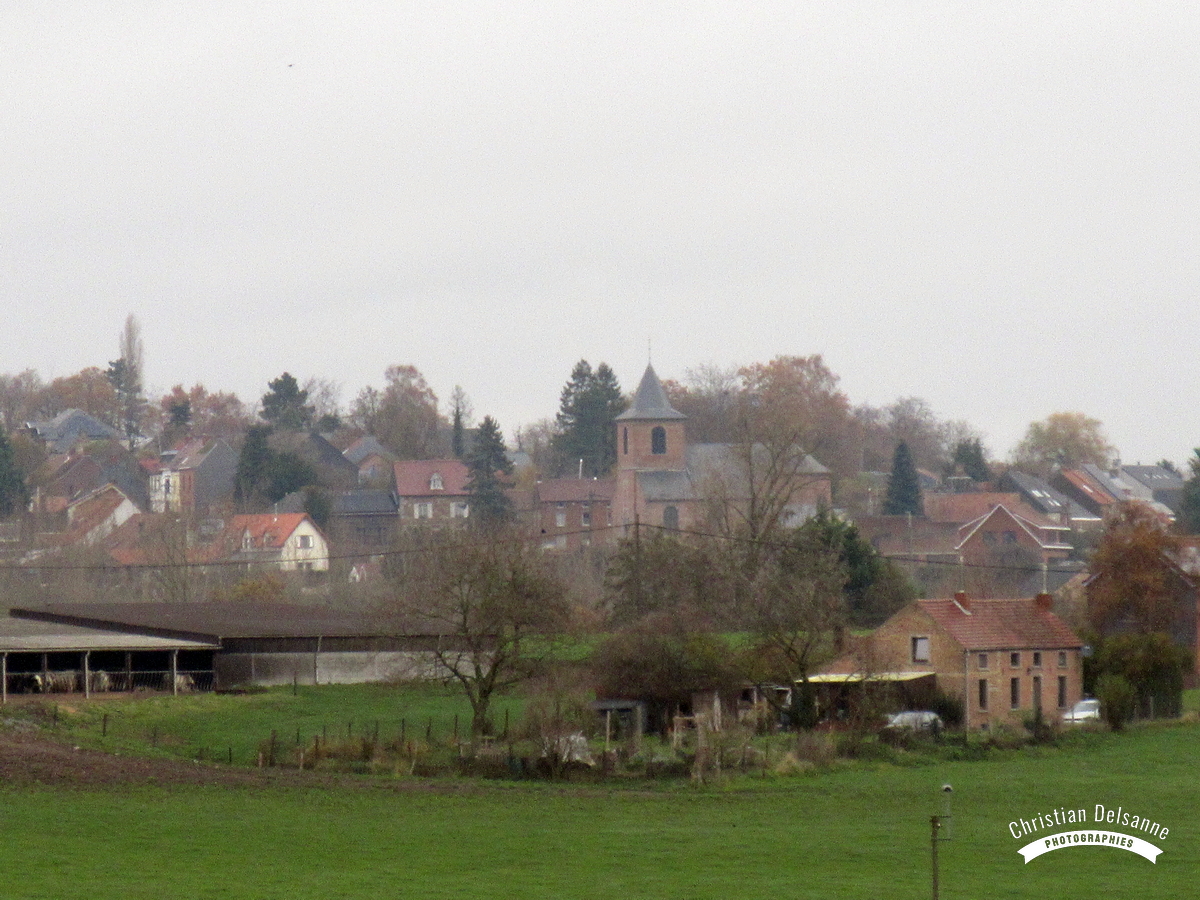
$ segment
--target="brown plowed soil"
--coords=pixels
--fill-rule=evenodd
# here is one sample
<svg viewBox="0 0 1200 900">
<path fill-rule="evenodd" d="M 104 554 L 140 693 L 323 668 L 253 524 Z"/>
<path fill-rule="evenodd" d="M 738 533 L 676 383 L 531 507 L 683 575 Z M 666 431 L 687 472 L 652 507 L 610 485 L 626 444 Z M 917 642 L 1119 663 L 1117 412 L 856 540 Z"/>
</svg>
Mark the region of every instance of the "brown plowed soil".
<svg viewBox="0 0 1200 900">
<path fill-rule="evenodd" d="M 151 759 L 114 755 L 50 741 L 32 734 L 0 733 L 0 783 L 11 785 L 43 784 L 56 786 L 107 787 L 122 785 L 195 785 L 249 786 L 278 784 L 282 781 L 294 782 L 308 774 L 275 770 L 240 769 L 180 760 Z"/>
</svg>

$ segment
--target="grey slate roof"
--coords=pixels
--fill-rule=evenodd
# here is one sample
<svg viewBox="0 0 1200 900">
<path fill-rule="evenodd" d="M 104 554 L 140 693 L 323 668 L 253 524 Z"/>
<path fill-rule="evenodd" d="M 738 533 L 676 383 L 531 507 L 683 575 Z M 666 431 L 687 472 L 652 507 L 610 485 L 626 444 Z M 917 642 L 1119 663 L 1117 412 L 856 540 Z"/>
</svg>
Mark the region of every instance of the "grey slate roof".
<svg viewBox="0 0 1200 900">
<path fill-rule="evenodd" d="M 120 439 L 124 436 L 115 428 L 78 409 L 67 409 L 48 421 L 30 422 L 26 424 L 46 445 L 54 453 L 66 453 L 80 440 L 95 440 Z"/>
<path fill-rule="evenodd" d="M 629 409 L 617 416 L 615 421 L 652 420 L 679 420 L 686 419 L 685 415 L 671 407 L 665 391 L 652 365 L 648 365 L 643 376 Z"/>
</svg>

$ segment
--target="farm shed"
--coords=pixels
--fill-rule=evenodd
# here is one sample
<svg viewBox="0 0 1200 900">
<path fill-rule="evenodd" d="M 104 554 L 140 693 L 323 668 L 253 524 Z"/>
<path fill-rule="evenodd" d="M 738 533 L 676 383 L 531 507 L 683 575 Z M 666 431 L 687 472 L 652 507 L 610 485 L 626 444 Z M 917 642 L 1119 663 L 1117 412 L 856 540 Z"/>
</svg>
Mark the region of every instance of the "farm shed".
<svg viewBox="0 0 1200 900">
<path fill-rule="evenodd" d="M 214 643 L 198 640 L 116 632 L 67 624 L 16 618 L 0 618 L 0 702 L 6 702 L 12 693 L 46 693 L 79 692 L 85 694 L 115 690 L 179 690 L 180 686 L 206 688 L 211 684 Z"/>
<path fill-rule="evenodd" d="M 354 683 L 431 677 L 436 672 L 432 651 L 445 640 L 432 633 L 394 633 L 368 614 L 312 606 L 248 602 L 142 603 L 68 604 L 10 610 L 11 616 L 125 635 L 134 635 L 200 643 L 212 647 L 212 689 L 287 684 Z"/>
</svg>

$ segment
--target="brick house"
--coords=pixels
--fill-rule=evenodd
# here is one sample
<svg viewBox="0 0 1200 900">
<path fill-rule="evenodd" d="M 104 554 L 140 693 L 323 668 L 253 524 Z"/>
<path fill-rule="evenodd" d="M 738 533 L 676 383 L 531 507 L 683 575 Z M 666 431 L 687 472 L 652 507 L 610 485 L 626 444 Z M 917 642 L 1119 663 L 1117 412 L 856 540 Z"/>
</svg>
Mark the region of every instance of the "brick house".
<svg viewBox="0 0 1200 900">
<path fill-rule="evenodd" d="M 150 509 L 155 513 L 172 512 L 186 516 L 207 515 L 219 504 L 232 498 L 239 455 L 224 441 L 198 438 L 184 440 L 160 456 L 158 468 L 149 479 Z"/>
<path fill-rule="evenodd" d="M 1054 721 L 1082 697 L 1082 641 L 1051 610 L 1052 598 L 1045 593 L 1029 599 L 971 599 L 961 592 L 951 598 L 914 601 L 895 614 L 851 652 L 842 655 L 819 672 L 816 681 L 847 680 L 893 682 L 933 675 L 939 691 L 963 700 L 965 727 L 985 730 L 995 725 L 1019 726 L 1040 707 L 1047 721 Z"/>
<path fill-rule="evenodd" d="M 398 499 L 398 513 L 403 525 L 455 522 L 469 517 L 469 491 L 467 486 L 470 474 L 466 465 L 457 458 L 428 460 L 408 460 L 395 462 L 393 466 L 395 493 Z"/>
<path fill-rule="evenodd" d="M 590 545 L 607 541 L 609 537 L 608 529 L 612 522 L 612 502 L 616 484 L 615 479 L 583 479 L 563 478 L 543 480 L 537 484 L 538 520 L 543 546 L 549 549 L 577 550 Z"/>
</svg>

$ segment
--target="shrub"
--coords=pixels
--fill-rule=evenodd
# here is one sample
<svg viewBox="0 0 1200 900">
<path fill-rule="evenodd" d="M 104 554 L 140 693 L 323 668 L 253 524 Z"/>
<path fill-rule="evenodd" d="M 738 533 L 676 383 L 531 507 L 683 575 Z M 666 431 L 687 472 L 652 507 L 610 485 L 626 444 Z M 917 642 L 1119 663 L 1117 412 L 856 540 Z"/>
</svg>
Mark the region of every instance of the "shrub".
<svg viewBox="0 0 1200 900">
<path fill-rule="evenodd" d="M 1105 721 L 1113 731 L 1120 731 L 1132 716 L 1136 701 L 1136 691 L 1125 676 L 1114 674 L 1103 674 L 1096 683 L 1096 693 L 1101 705 L 1101 714 Z"/>
</svg>

